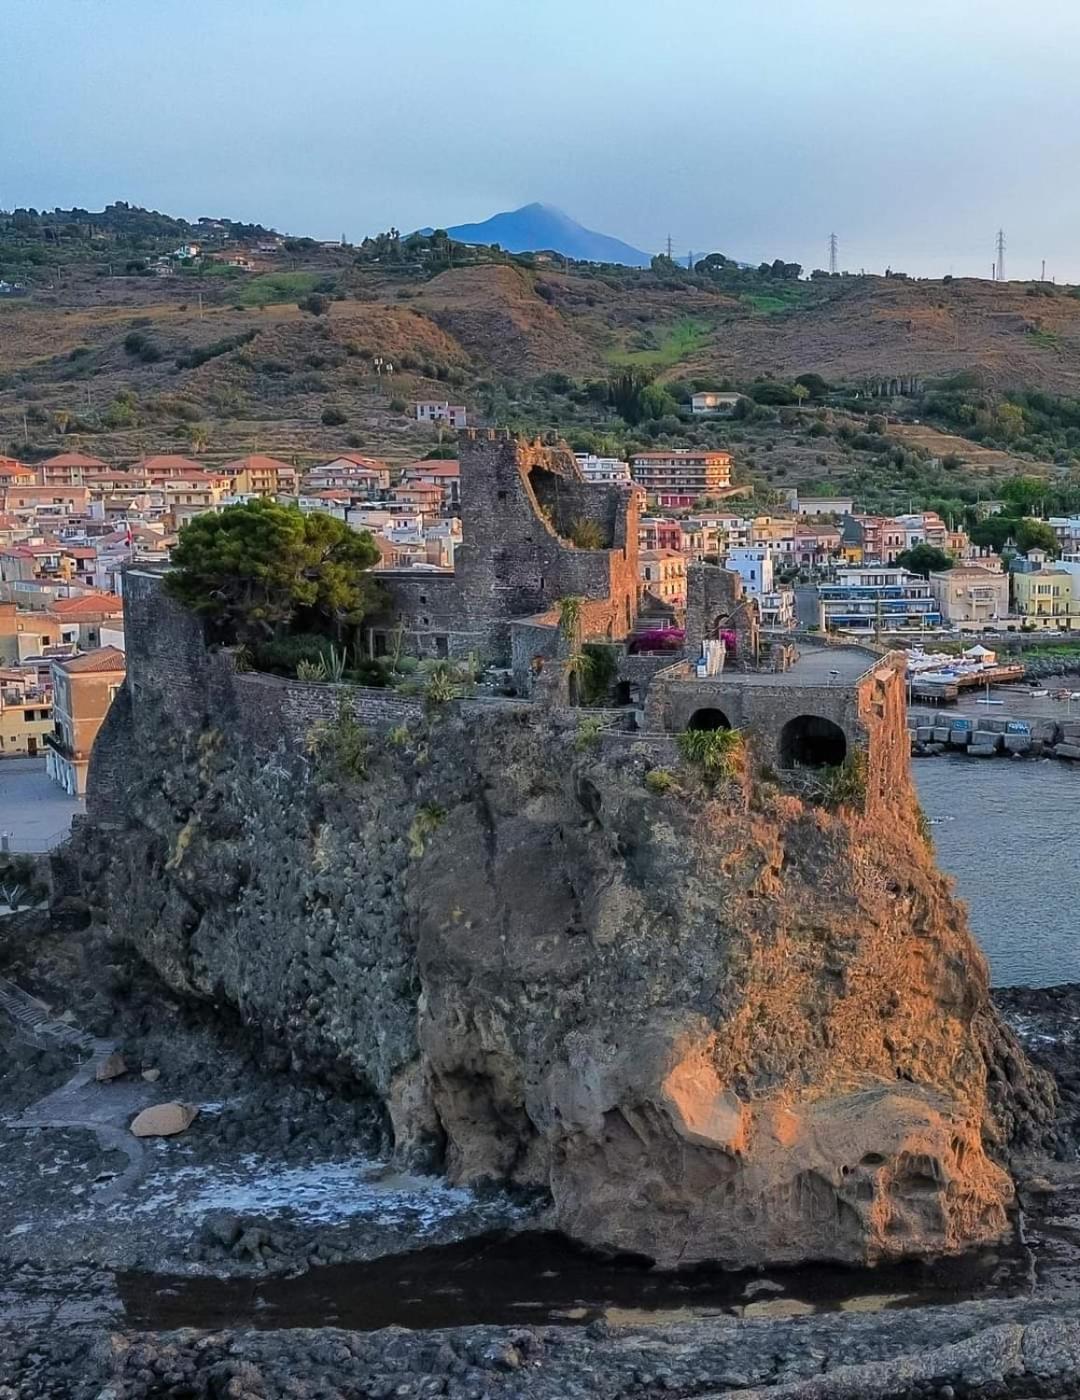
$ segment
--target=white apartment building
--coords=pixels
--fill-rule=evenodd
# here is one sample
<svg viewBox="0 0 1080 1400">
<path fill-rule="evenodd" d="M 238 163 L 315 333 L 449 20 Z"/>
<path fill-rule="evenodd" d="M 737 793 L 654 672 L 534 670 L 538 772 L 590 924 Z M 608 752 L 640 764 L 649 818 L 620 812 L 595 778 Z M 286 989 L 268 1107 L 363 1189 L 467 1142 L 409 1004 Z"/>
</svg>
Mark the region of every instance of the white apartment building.
<svg viewBox="0 0 1080 1400">
<path fill-rule="evenodd" d="M 747 594 L 760 600 L 763 595 L 772 593 L 774 589 L 774 571 L 773 560 L 767 547 L 760 545 L 752 545 L 728 550 L 725 568 L 739 574 Z"/>
<path fill-rule="evenodd" d="M 417 421 L 436 423 L 444 423 L 453 428 L 462 428 L 467 426 L 467 411 L 465 406 L 450 404 L 446 401 L 427 401 L 415 403 L 415 413 Z"/>
<path fill-rule="evenodd" d="M 631 476 L 629 463 L 613 457 L 602 457 L 589 453 L 577 453 L 575 456 L 585 480 L 593 484 L 631 486 Z"/>
</svg>

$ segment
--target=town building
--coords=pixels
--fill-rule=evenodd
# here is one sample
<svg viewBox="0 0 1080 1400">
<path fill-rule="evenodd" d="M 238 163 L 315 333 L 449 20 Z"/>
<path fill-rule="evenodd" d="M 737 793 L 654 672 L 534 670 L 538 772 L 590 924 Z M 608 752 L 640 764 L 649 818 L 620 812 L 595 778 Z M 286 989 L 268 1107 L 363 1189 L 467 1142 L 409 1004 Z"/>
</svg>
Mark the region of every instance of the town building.
<svg viewBox="0 0 1080 1400">
<path fill-rule="evenodd" d="M 682 523 L 676 519 L 664 516 L 642 516 L 639 520 L 638 534 L 639 548 L 644 551 L 674 551 L 681 552 L 683 540 Z"/>
<path fill-rule="evenodd" d="M 839 567 L 834 580 L 816 586 L 827 628 L 840 631 L 872 634 L 877 631 L 902 632 L 921 632 L 940 629 L 941 613 L 927 580 L 900 567 L 879 565 L 866 567 Z"/>
<path fill-rule="evenodd" d="M 685 557 L 678 551 L 668 549 L 642 550 L 639 555 L 639 574 L 643 587 L 655 598 L 674 609 L 680 609 L 685 606 L 686 594 L 687 563 Z"/>
<path fill-rule="evenodd" d="M 667 449 L 633 454 L 630 461 L 631 476 L 634 483 L 654 495 L 684 497 L 690 502 L 718 494 L 730 488 L 732 459 L 729 453 L 722 451 L 682 449 Z"/>
<path fill-rule="evenodd" d="M 125 674 L 125 654 L 115 647 L 105 647 L 52 663 L 53 727 L 47 741 L 46 766 L 48 774 L 71 795 L 80 796 L 85 793 L 87 768 L 94 741 L 112 702 L 123 683 Z"/>
<path fill-rule="evenodd" d="M 725 560 L 725 568 L 738 574 L 742 580 L 744 591 L 748 596 L 758 598 L 774 590 L 774 562 L 768 546 L 756 544 L 729 550 Z"/>
<path fill-rule="evenodd" d="M 248 456 L 228 462 L 221 470 L 231 478 L 230 489 L 234 494 L 247 494 L 259 496 L 296 495 L 300 475 L 295 467 L 268 456 L 259 454 L 253 454 Z"/>
<path fill-rule="evenodd" d="M 796 523 L 794 519 L 761 515 L 754 518 L 751 523 L 750 532 L 750 544 L 764 546 L 775 559 L 793 558 L 796 551 Z"/>
<path fill-rule="evenodd" d="M 1036 571 L 1014 573 L 1012 577 L 1016 613 L 1026 625 L 1042 629 L 1073 630 L 1080 627 L 1080 596 L 1073 598 L 1074 576 L 1067 568 L 1043 567 Z"/>
<path fill-rule="evenodd" d="M 36 673 L 18 668 L 0 667 L 0 758 L 35 756 L 42 752 L 53 726 L 51 691 L 49 685 L 39 680 Z"/>
<path fill-rule="evenodd" d="M 1009 580 L 1007 575 L 973 565 L 958 564 L 949 570 L 929 575 L 930 588 L 945 623 L 959 625 L 983 625 L 1006 617 L 1009 612 Z"/>
<path fill-rule="evenodd" d="M 110 473 L 109 465 L 102 459 L 78 452 L 63 452 L 50 457 L 39 464 L 36 474 L 38 483 L 45 486 L 62 486 L 91 485 L 104 474 Z"/>
<path fill-rule="evenodd" d="M 370 498 L 388 490 L 390 486 L 390 470 L 385 462 L 361 454 L 345 453 L 306 472 L 302 482 L 303 490 L 308 493 L 325 488 L 347 488 Z"/>
<path fill-rule="evenodd" d="M 854 509 L 854 498 L 836 496 L 822 497 L 801 496 L 796 488 L 788 492 L 788 505 L 798 516 L 817 516 L 830 515 L 838 518 L 852 513 Z"/>
<path fill-rule="evenodd" d="M 692 394 L 691 401 L 692 414 L 698 415 L 731 416 L 743 396 L 736 392 L 718 391 L 700 391 Z"/>
<path fill-rule="evenodd" d="M 460 464 L 457 460 L 443 459 L 424 459 L 406 465 L 402 470 L 402 484 L 417 484 L 432 485 L 440 487 L 443 511 L 449 514 L 455 512 L 460 505 Z"/>
<path fill-rule="evenodd" d="M 840 553 L 841 532 L 838 527 L 822 523 L 813 524 L 800 521 L 795 523 L 793 559 L 801 569 L 818 570 L 827 568 Z"/>
<path fill-rule="evenodd" d="M 450 404 L 446 401 L 425 401 L 415 403 L 415 414 L 417 421 L 445 424 L 456 429 L 467 427 L 467 411 L 465 406 Z"/>
<path fill-rule="evenodd" d="M 576 458 L 585 480 L 591 484 L 631 486 L 632 482 L 629 462 L 613 457 L 601 457 L 591 453 L 576 453 Z"/>
</svg>

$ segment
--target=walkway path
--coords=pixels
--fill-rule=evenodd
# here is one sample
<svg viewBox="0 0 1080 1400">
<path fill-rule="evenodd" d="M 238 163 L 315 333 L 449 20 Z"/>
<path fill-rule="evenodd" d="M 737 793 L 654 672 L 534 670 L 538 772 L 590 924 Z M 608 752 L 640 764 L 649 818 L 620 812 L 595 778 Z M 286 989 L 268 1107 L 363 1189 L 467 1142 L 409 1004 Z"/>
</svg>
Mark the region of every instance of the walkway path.
<svg viewBox="0 0 1080 1400">
<path fill-rule="evenodd" d="M 86 1056 L 68 1081 L 21 1113 L 5 1119 L 8 1127 L 16 1129 L 79 1129 L 91 1132 L 104 1150 L 117 1150 L 127 1158 L 127 1166 L 116 1176 L 96 1188 L 96 1200 L 104 1204 L 123 1196 L 145 1170 L 143 1142 L 131 1134 L 129 1127 L 132 1117 L 154 1099 L 152 1088 L 140 1080 L 100 1082 L 96 1078 L 98 1067 L 116 1050 L 116 1042 L 94 1037 L 76 1026 L 51 1018 L 46 1007 L 15 984 L 0 978 L 0 1007 L 33 1039 L 74 1046 Z"/>
</svg>

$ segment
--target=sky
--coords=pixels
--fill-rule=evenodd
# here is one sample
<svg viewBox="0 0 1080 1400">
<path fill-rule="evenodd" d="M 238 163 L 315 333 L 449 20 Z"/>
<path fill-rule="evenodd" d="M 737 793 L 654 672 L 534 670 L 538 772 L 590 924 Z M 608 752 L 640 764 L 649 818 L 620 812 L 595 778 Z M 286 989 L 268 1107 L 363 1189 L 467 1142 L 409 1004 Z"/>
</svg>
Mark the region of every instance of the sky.
<svg viewBox="0 0 1080 1400">
<path fill-rule="evenodd" d="M 999 226 L 1007 235 L 1006 276 L 1039 276 L 1080 282 L 1080 84 L 1075 78 L 1080 12 L 1077 0 L 907 0 L 900 6 L 872 0 L 510 0 L 223 0 L 189 7 L 159 0 L 2 0 L 0 26 L 6 62 L 0 136 L 0 208 L 99 207 L 118 198 L 182 216 L 222 215 L 322 238 L 472 221 L 536 200 L 556 205 L 584 224 L 650 251 L 721 251 L 741 259 L 781 258 L 826 267 L 830 232 L 837 233 L 843 269 L 990 276 Z"/>
</svg>

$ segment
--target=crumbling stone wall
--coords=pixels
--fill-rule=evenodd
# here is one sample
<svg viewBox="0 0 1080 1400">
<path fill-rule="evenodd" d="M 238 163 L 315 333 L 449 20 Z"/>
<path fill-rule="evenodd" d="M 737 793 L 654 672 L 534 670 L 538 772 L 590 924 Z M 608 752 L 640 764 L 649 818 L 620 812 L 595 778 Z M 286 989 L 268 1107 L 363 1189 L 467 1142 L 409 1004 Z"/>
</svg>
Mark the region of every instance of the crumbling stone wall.
<svg viewBox="0 0 1080 1400">
<path fill-rule="evenodd" d="M 731 664 L 752 670 L 758 663 L 760 646 L 758 608 L 755 600 L 746 597 L 742 579 L 738 573 L 707 564 L 693 564 L 688 568 L 685 646 L 687 657 L 694 661 L 700 655 L 703 641 L 716 638 L 721 631 L 732 632 L 735 638 L 735 646 Z"/>
<path fill-rule="evenodd" d="M 511 620 L 543 613 L 567 595 L 583 598 L 583 628 L 588 634 L 619 638 L 629 635 L 637 613 L 639 493 L 585 482 L 569 449 L 526 442 L 504 433 L 467 430 L 460 435 L 463 540 L 452 576 L 388 574 L 381 576 L 392 601 L 386 616 L 375 621 L 375 630 L 386 630 L 403 621 L 411 649 L 423 655 L 479 653 L 484 660 L 509 661 Z M 595 523 L 606 546 L 600 549 L 578 549 L 569 538 L 576 522 Z"/>
</svg>

